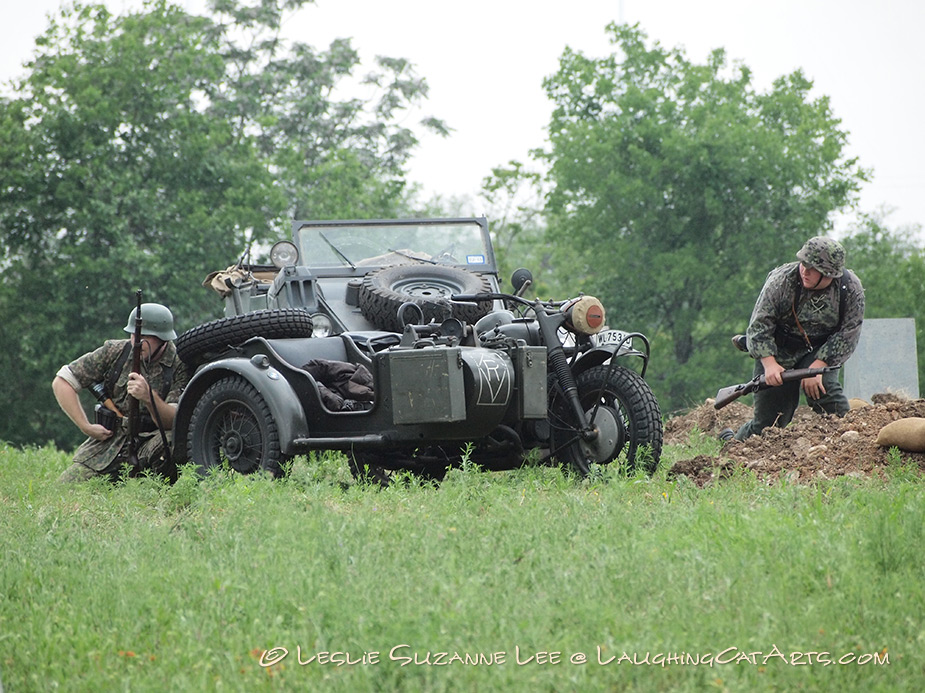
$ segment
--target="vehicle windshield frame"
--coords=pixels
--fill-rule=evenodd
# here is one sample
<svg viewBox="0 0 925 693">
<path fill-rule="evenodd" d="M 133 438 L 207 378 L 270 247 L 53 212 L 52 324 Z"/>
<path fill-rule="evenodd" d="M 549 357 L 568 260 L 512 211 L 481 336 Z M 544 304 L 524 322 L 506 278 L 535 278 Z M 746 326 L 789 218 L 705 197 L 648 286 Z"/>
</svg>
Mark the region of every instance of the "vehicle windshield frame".
<svg viewBox="0 0 925 693">
<path fill-rule="evenodd" d="M 366 273 L 388 266 L 418 262 L 461 268 L 479 274 L 498 274 L 486 217 L 472 218 L 375 220 L 293 221 L 293 241 L 299 249 L 299 264 L 308 268 L 318 276 L 346 276 Z"/>
</svg>

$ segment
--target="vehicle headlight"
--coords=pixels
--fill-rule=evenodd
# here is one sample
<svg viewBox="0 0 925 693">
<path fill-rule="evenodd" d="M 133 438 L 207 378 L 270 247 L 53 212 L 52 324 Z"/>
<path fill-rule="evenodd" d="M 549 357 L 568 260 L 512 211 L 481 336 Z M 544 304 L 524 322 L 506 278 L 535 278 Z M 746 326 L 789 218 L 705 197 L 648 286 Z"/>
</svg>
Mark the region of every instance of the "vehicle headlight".
<svg viewBox="0 0 925 693">
<path fill-rule="evenodd" d="M 316 313 L 311 316 L 313 325 L 312 334 L 313 337 L 326 337 L 331 335 L 333 331 L 333 324 L 330 318 L 326 315 L 322 313 Z"/>
<path fill-rule="evenodd" d="M 279 241 L 273 245 L 270 251 L 270 258 L 273 265 L 280 269 L 297 264 L 299 257 L 298 249 L 295 244 L 290 241 Z"/>
<path fill-rule="evenodd" d="M 567 325 L 576 332 L 581 334 L 592 335 L 600 332 L 605 323 L 605 311 L 599 300 L 591 296 L 583 296 L 563 306 L 567 319 Z"/>
</svg>

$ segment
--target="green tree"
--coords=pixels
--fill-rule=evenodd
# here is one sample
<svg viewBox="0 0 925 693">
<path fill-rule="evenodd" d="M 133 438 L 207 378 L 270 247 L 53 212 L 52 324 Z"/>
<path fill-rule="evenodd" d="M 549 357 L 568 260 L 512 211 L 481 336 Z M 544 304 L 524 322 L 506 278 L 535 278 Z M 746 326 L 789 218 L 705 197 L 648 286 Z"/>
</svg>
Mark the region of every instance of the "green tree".
<svg viewBox="0 0 925 693">
<path fill-rule="evenodd" d="M 284 221 L 294 218 L 366 218 L 395 216 L 407 206 L 405 167 L 418 140 L 414 130 L 402 124 L 428 94 L 428 86 L 406 59 L 377 56 L 375 70 L 358 77 L 359 55 L 348 39 L 338 39 L 321 51 L 298 41 L 285 48 L 281 33 L 283 12 L 306 4 L 309 0 L 268 0 L 251 7 L 237 0 L 213 0 L 212 5 L 221 25 L 248 29 L 247 41 L 235 41 L 232 34 L 225 34 L 222 52 L 226 68 L 225 81 L 208 92 L 213 112 L 256 134 L 255 141 L 261 155 L 273 172 L 275 185 L 283 192 L 287 203 L 281 214 Z M 445 124 L 434 117 L 423 117 L 419 126 L 444 136 L 450 132 Z M 346 84 L 363 98 L 339 96 Z"/>
<path fill-rule="evenodd" d="M 852 203 L 866 172 L 844 154 L 847 138 L 825 97 L 811 97 L 812 82 L 799 71 L 779 78 L 765 94 L 753 87 L 750 71 L 742 64 L 729 65 L 723 50 L 713 51 L 704 65 L 691 62 L 680 49 L 666 50 L 657 43 L 647 48 L 645 35 L 638 27 L 608 26 L 616 52 L 597 60 L 567 49 L 561 57 L 559 71 L 544 82 L 554 108 L 549 127 L 550 146 L 544 157 L 550 167 L 549 226 L 552 239 L 575 250 L 583 260 L 576 276 L 608 304 L 613 325 L 646 331 L 653 337 L 656 363 L 650 375 L 666 410 L 700 401 L 727 377 L 738 377 L 748 368 L 729 351 L 728 336 L 743 329 L 765 274 L 778 262 L 790 260 L 807 237 L 827 230 L 829 213 Z"/>
<path fill-rule="evenodd" d="M 4 421 L 1 437 L 16 442 L 41 440 L 43 433 L 63 442 L 74 437 L 70 427 L 53 425 L 63 420 L 47 388 L 57 367 L 109 336 L 116 337 L 130 310 L 134 287 L 147 288 L 146 299 L 171 304 L 180 319 L 208 314 L 203 294 L 188 291 L 200 282 L 205 268 L 240 251 L 242 228 L 256 228 L 268 233 L 266 211 L 282 203 L 251 142 L 235 135 L 231 123 L 202 111 L 196 98 L 223 76 L 223 63 L 216 51 L 206 50 L 216 31 L 209 19 L 192 17 L 162 2 L 143 13 L 114 18 L 103 6 L 79 6 L 64 11 L 40 39 L 27 77 L 0 107 L 0 187 L 4 192 L 0 218 L 5 267 L 0 309 L 5 328 L 3 353 L 28 387 L 22 393 L 4 392 L 3 403 L 18 405 Z"/>
<path fill-rule="evenodd" d="M 163 0 L 150 0 L 140 12 L 116 16 L 100 5 L 78 5 L 63 10 L 38 41 L 26 75 L 0 103 L 0 322 L 0 364 L 12 375 L 0 388 L 0 403 L 6 413 L 0 424 L 0 438 L 16 443 L 55 441 L 67 446 L 79 439 L 52 399 L 49 384 L 58 367 L 109 337 L 119 337 L 136 288 L 146 289 L 145 298 L 170 305 L 181 330 L 218 316 L 221 303 L 199 284 L 207 272 L 229 265 L 250 243 L 288 235 L 289 220 L 294 213 L 343 217 L 387 215 L 403 203 L 403 169 L 417 141 L 412 131 L 396 122 L 410 106 L 425 98 L 426 86 L 404 61 L 383 58 L 365 81 L 377 85 L 379 96 L 372 104 L 338 96 L 338 85 L 358 70 L 358 56 L 344 40 L 319 53 L 299 43 L 289 47 L 279 36 L 285 12 L 300 9 L 306 0 L 217 1 L 210 17 L 193 16 Z M 440 122 L 428 118 L 424 126 L 446 131 Z"/>
<path fill-rule="evenodd" d="M 560 286 L 557 280 L 560 275 L 553 266 L 553 253 L 545 242 L 545 221 L 543 215 L 543 181 L 540 173 L 529 170 L 521 162 L 511 161 L 505 166 L 493 168 L 491 174 L 483 179 L 480 196 L 484 203 L 492 234 L 493 244 L 502 281 L 509 279 L 516 268 L 525 267 L 533 272 L 534 280 L 533 293 L 544 296 L 556 293 Z"/>
</svg>

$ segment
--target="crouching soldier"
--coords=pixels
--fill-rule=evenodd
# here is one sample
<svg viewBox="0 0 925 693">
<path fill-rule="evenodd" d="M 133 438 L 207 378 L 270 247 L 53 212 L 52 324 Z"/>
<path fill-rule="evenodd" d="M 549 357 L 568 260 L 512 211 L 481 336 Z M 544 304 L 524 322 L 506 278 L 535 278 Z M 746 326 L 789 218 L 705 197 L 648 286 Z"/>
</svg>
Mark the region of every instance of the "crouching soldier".
<svg viewBox="0 0 925 693">
<path fill-rule="evenodd" d="M 742 440 L 772 425 L 783 427 L 790 423 L 797 407 L 802 389 L 808 403 L 816 413 L 843 415 L 848 412 L 849 406 L 835 372 L 795 381 L 783 382 L 780 375 L 785 369 L 818 368 L 841 365 L 851 356 L 858 342 L 865 308 L 864 292 L 860 281 L 852 271 L 845 268 L 846 253 L 841 244 L 831 238 L 815 237 L 808 240 L 796 255 L 798 261 L 783 265 L 770 272 L 755 305 L 746 335 L 733 337 L 733 342 L 740 350 L 746 350 L 755 360 L 754 375 L 764 375 L 769 388 L 755 393 L 753 419 L 742 426 L 737 432 L 727 429 L 720 433 L 721 438 Z"/>
<path fill-rule="evenodd" d="M 176 352 L 173 316 L 167 307 L 154 303 L 141 304 L 141 334 L 140 373 L 131 372 L 137 308 L 133 310 L 124 329 L 132 336 L 128 339 L 107 340 L 101 347 L 78 358 L 58 371 L 51 385 L 57 402 L 70 419 L 88 438 L 77 450 L 71 466 L 62 475 L 60 480 L 68 482 L 85 480 L 104 475 L 115 482 L 126 468 L 130 476 L 148 470 L 171 478 L 175 476 L 169 443 L 179 398 L 188 381 L 188 375 Z M 98 405 L 96 421 L 89 420 L 79 399 L 78 391 L 89 387 L 104 405 Z M 131 408 L 130 397 L 139 401 L 138 436 L 134 451 L 130 451 L 127 415 Z"/>
</svg>

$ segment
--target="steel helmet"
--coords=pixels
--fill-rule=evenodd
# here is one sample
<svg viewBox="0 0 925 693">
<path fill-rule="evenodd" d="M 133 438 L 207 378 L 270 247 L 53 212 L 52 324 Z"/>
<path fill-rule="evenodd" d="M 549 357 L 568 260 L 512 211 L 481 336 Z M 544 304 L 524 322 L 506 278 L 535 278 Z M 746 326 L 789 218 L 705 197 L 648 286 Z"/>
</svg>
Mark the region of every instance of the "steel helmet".
<svg viewBox="0 0 925 693">
<path fill-rule="evenodd" d="M 153 336 L 165 341 L 170 341 L 176 339 L 177 335 L 174 329 L 173 317 L 171 312 L 166 306 L 154 303 L 145 303 L 141 305 L 142 334 Z M 135 332 L 136 307 L 130 314 L 124 331 L 131 334 Z"/>
<path fill-rule="evenodd" d="M 795 256 L 806 265 L 819 271 L 823 276 L 835 278 L 841 277 L 844 272 L 846 253 L 844 247 L 836 241 L 827 237 L 819 236 L 809 239 Z"/>
</svg>

